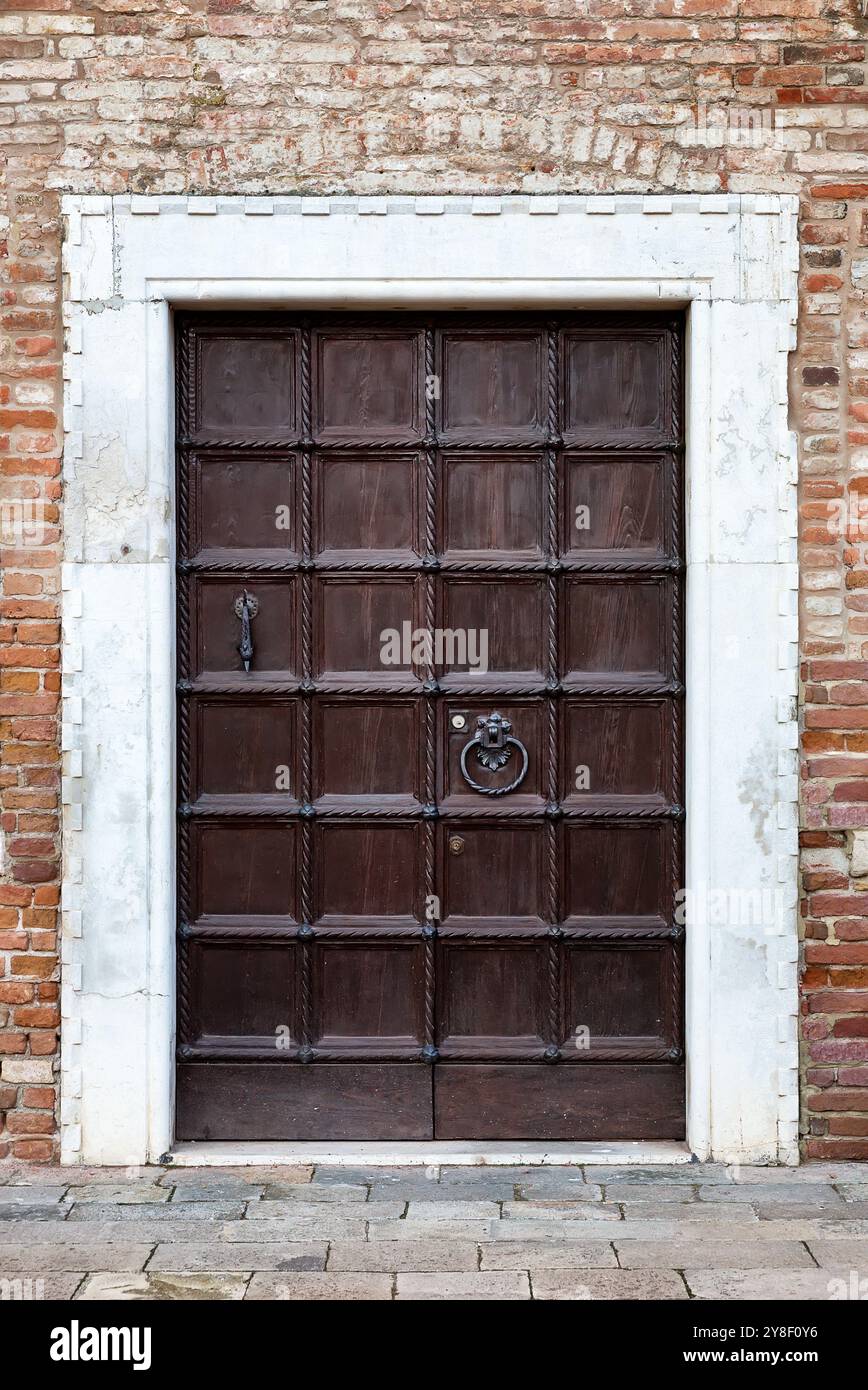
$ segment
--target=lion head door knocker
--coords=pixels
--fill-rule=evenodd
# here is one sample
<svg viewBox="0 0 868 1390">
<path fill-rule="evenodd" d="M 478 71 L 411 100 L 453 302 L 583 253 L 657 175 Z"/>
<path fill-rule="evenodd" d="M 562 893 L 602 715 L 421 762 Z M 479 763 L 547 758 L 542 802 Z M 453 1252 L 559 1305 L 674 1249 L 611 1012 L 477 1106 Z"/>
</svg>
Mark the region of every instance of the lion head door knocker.
<svg viewBox="0 0 868 1390">
<path fill-rule="evenodd" d="M 527 749 L 520 740 L 512 736 L 512 723 L 496 711 L 488 716 L 480 716 L 476 722 L 476 733 L 462 749 L 460 760 L 461 771 L 467 784 L 476 792 L 489 796 L 501 796 L 518 789 L 527 774 L 529 761 Z M 476 781 L 468 770 L 467 762 L 470 751 L 474 750 L 477 763 L 489 772 L 498 772 L 508 764 L 513 756 L 513 749 L 518 749 L 521 757 L 521 766 L 512 781 L 502 786 L 485 786 Z"/>
<path fill-rule="evenodd" d="M 259 611 L 259 602 L 254 596 L 249 595 L 246 589 L 234 601 L 234 612 L 241 622 L 241 639 L 237 647 L 244 666 L 245 672 L 249 672 L 254 652 L 254 647 L 251 630 L 251 623 Z"/>
</svg>

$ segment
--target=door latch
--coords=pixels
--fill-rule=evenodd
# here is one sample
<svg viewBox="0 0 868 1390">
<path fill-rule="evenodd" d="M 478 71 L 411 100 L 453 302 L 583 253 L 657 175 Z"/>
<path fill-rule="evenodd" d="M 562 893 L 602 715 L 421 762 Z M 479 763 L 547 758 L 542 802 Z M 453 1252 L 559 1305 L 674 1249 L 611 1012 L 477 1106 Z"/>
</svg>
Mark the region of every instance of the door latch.
<svg viewBox="0 0 868 1390">
<path fill-rule="evenodd" d="M 251 623 L 259 611 L 259 602 L 254 596 L 249 595 L 246 589 L 234 601 L 234 612 L 241 622 L 241 638 L 238 648 L 246 673 L 250 671 L 251 662 L 254 654 L 254 647 L 251 629 Z"/>
</svg>

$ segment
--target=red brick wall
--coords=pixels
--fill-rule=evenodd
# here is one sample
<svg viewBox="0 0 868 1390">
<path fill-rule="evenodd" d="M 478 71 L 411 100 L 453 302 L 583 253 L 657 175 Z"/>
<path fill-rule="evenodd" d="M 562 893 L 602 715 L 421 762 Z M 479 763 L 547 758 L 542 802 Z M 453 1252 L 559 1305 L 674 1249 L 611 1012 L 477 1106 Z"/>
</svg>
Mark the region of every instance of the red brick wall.
<svg viewBox="0 0 868 1390">
<path fill-rule="evenodd" d="M 54 953 L 59 762 L 56 748 L 58 423 L 61 334 L 58 192 L 325 192 L 770 191 L 802 194 L 802 307 L 792 370 L 792 416 L 801 452 L 805 971 L 803 1009 L 806 1150 L 811 1156 L 868 1157 L 868 911 L 868 860 L 859 833 L 868 823 L 868 392 L 868 28 L 851 0 L 547 0 L 174 0 L 8 0 L 0 19 L 0 470 L 0 499 L 21 515 L 25 500 L 38 510 L 39 530 L 22 545 L 4 532 L 0 638 L 0 800 L 4 846 L 0 905 L 0 1155 L 51 1156 L 57 984 Z M 684 143 L 677 128 L 696 121 L 703 103 L 777 114 L 776 143 Z"/>
</svg>

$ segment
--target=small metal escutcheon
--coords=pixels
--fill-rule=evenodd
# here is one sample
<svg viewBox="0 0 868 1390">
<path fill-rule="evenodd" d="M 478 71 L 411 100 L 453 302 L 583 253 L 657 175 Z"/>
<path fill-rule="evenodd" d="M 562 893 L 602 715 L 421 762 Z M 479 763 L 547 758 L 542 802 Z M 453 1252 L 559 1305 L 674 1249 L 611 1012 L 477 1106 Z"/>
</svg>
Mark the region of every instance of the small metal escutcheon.
<svg viewBox="0 0 868 1390">
<path fill-rule="evenodd" d="M 449 852 L 454 855 L 459 855 L 463 853 L 465 841 L 462 837 L 456 835 L 449 838 L 448 843 Z"/>
</svg>

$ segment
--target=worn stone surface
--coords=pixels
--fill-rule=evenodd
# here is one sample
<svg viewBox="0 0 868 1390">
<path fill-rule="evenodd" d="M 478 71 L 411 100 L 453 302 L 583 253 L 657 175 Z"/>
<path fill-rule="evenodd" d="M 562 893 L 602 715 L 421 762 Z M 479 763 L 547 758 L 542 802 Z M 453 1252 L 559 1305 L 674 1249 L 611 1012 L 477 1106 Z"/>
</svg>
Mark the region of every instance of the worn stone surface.
<svg viewBox="0 0 868 1390">
<path fill-rule="evenodd" d="M 246 1296 L 250 1300 L 338 1301 L 391 1300 L 393 1296 L 394 1277 L 389 1274 L 361 1273 L 297 1273 L 293 1274 L 255 1274 L 249 1285 Z"/>
<path fill-rule="evenodd" d="M 716 1239 L 705 1239 L 700 1246 L 695 1243 L 675 1240 L 664 1242 L 614 1239 L 620 1265 L 624 1268 L 684 1268 L 696 1261 L 698 1252 L 703 1265 L 734 1269 L 746 1269 L 760 1267 L 772 1267 L 786 1269 L 816 1267 L 805 1247 L 797 1242 L 757 1242 L 751 1245 Z"/>
<path fill-rule="evenodd" d="M 368 1201 L 369 1189 L 362 1185 L 339 1184 L 318 1186 L 313 1184 L 303 1185 L 289 1185 L 278 1182 L 269 1184 L 262 1190 L 262 1201 L 267 1202 L 275 1201 L 301 1203 L 353 1204 Z M 371 1200 L 377 1200 L 377 1194 L 371 1191 Z M 255 1193 L 251 1193 L 249 1199 L 253 1200 Z"/>
<path fill-rule="evenodd" d="M 148 1272 L 167 1270 L 183 1272 L 191 1271 L 322 1270 L 326 1266 L 327 1242 L 289 1242 L 248 1243 L 209 1242 L 200 1244 L 176 1243 L 158 1245 L 148 1264 Z"/>
<path fill-rule="evenodd" d="M 533 1298 L 543 1300 L 656 1300 L 688 1299 L 688 1293 L 682 1280 L 676 1272 L 664 1271 L 635 1272 L 628 1270 L 599 1271 L 589 1270 L 573 1273 L 543 1269 L 529 1272 Z"/>
<path fill-rule="evenodd" d="M 287 1198 L 279 1170 L 248 1186 L 249 1201 L 130 1202 L 124 1184 L 97 1183 L 106 1200 L 71 1205 L 40 1181 L 44 1167 L 16 1177 L 16 1192 L 41 1191 L 47 1204 L 12 1204 L 0 1226 L 0 1289 L 58 1289 L 42 1297 L 136 1300 L 278 1299 L 350 1300 L 645 1299 L 696 1298 L 855 1298 L 850 1285 L 868 1276 L 868 1215 L 861 1200 L 827 1203 L 827 1181 L 791 1180 L 797 1216 L 787 1202 L 764 1201 L 767 1184 L 731 1181 L 719 1187 L 734 1199 L 700 1203 L 673 1168 L 671 1185 L 664 1172 L 640 1173 L 628 1187 L 644 1200 L 615 1204 L 574 1200 L 576 1170 L 551 1168 L 545 1174 L 545 1196 L 491 1203 L 482 1183 L 441 1183 L 447 1170 L 423 1181 L 439 1198 L 426 1203 L 404 1200 L 405 1183 L 414 1181 L 412 1169 L 392 1174 L 386 1188 L 393 1200 L 378 1200 L 373 1170 L 359 1172 L 349 1184 L 305 1182 L 297 1199 Z M 842 1165 L 830 1178 L 835 1193 L 861 1187 L 862 1170 Z M 300 1199 L 314 1189 L 331 1194 L 325 1201 Z M 265 1185 L 282 1194 L 270 1201 L 258 1195 Z M 198 1191 L 198 1175 L 192 1172 L 185 1181 Z M 202 1188 L 225 1190 L 204 1178 Z"/>
<path fill-rule="evenodd" d="M 127 1301 L 134 1300 L 165 1301 L 240 1301 L 244 1297 L 249 1279 L 248 1275 L 235 1273 L 205 1274 L 142 1273 L 136 1275 L 98 1274 L 87 1277 L 76 1296 L 77 1301 Z"/>
<path fill-rule="evenodd" d="M 122 1244 L 45 1242 L 38 1244 L 22 1245 L 4 1244 L 0 1253 L 0 1278 L 23 1274 L 36 1276 L 45 1272 L 86 1271 L 141 1271 L 154 1248 L 148 1244 Z"/>
<path fill-rule="evenodd" d="M 245 1214 L 246 1206 L 243 1202 L 135 1203 L 89 1202 L 73 1206 L 69 1211 L 67 1224 L 113 1221 L 121 1221 L 136 1225 L 140 1223 L 157 1222 L 168 1224 L 176 1222 L 202 1222 L 240 1219 Z"/>
<path fill-rule="evenodd" d="M 0 1256 L 0 1302 L 40 1302 L 44 1300 L 70 1301 L 88 1277 L 84 1272 L 55 1273 L 43 1271 L 35 1275 L 4 1273 Z M 13 1310 L 5 1309 L 5 1315 L 10 1316 Z"/>
<path fill-rule="evenodd" d="M 154 1204 L 168 1202 L 171 1194 L 169 1190 L 161 1187 L 153 1181 L 108 1184 L 89 1184 L 69 1189 L 68 1200 L 78 1205 L 93 1203 L 116 1203 L 120 1205 L 129 1205 Z"/>
<path fill-rule="evenodd" d="M 729 1270 L 685 1269 L 684 1278 L 693 1298 L 704 1300 L 780 1301 L 794 1300 L 829 1300 L 844 1293 L 846 1288 L 846 1275 L 844 1288 L 837 1282 L 839 1275 L 825 1269 L 782 1270 L 775 1268 L 759 1268 L 751 1270 Z"/>
<path fill-rule="evenodd" d="M 527 1240 L 522 1242 L 508 1241 L 480 1244 L 480 1269 L 485 1270 L 531 1270 L 605 1268 L 618 1266 L 613 1245 L 605 1242 L 591 1243 L 584 1241 L 543 1242 Z"/>
<path fill-rule="evenodd" d="M 530 1286 L 527 1274 L 512 1272 L 485 1273 L 398 1273 L 396 1284 L 396 1298 L 400 1300 L 433 1301 L 489 1300 L 506 1301 L 530 1299 Z"/>
<path fill-rule="evenodd" d="M 328 1271 L 412 1272 L 475 1271 L 479 1266 L 479 1249 L 473 1241 L 427 1239 L 416 1241 L 387 1242 L 337 1241 L 331 1244 L 328 1261 Z"/>
</svg>

